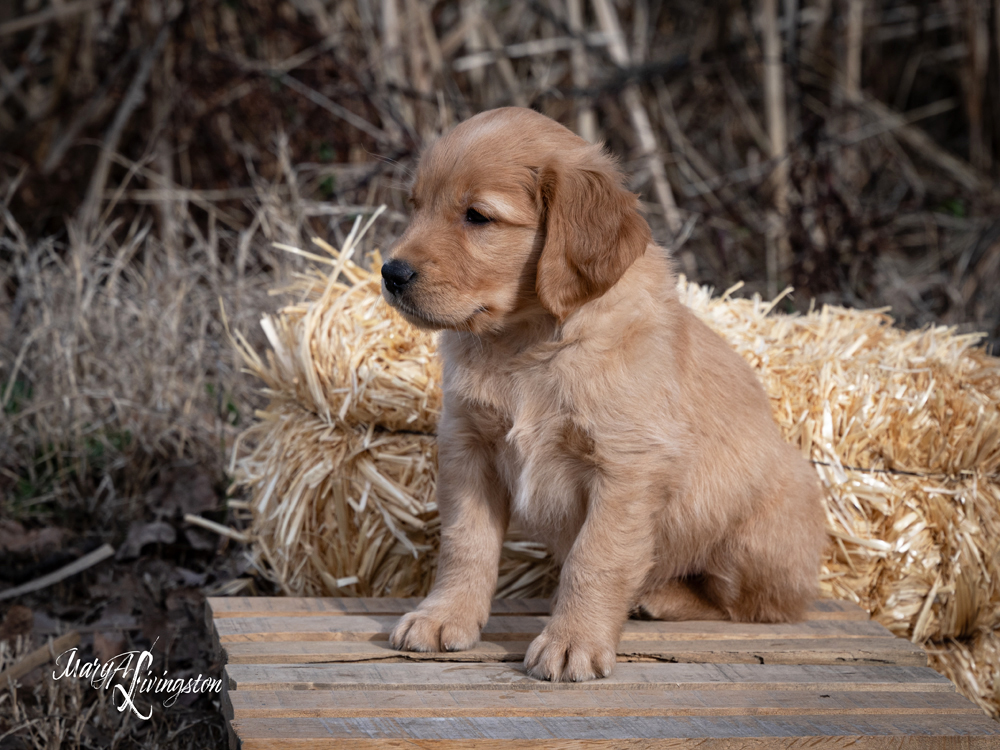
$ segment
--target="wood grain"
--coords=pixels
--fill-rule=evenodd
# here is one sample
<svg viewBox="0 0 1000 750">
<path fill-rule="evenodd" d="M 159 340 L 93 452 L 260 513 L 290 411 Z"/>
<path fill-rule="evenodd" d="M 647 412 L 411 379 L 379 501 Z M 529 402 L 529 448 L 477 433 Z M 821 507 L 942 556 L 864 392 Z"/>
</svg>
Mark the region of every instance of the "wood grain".
<svg viewBox="0 0 1000 750">
<path fill-rule="evenodd" d="M 909 747 L 997 747 L 1000 726 L 985 716 L 962 716 L 960 722 L 949 716 L 878 715 L 846 716 L 804 715 L 800 716 L 654 717 L 521 717 L 240 719 L 232 721 L 247 750 L 253 747 L 246 738 L 267 742 L 257 747 L 281 748 L 280 740 L 311 740 L 317 744 L 290 745 L 296 747 L 330 747 L 347 740 L 389 741 L 396 740 L 419 743 L 417 747 L 434 747 L 441 741 L 466 742 L 465 747 L 480 747 L 484 741 L 535 743 L 544 741 L 546 747 L 559 740 L 601 743 L 593 746 L 620 747 L 622 742 L 638 739 L 649 741 L 764 738 L 809 740 L 810 748 L 825 741 L 837 747 L 868 736 L 894 740 L 880 747 L 901 747 L 903 738 L 910 739 Z"/>
<path fill-rule="evenodd" d="M 617 648 L 618 661 L 658 661 L 712 663 L 832 664 L 848 662 L 926 666 L 926 654 L 918 647 L 904 639 L 887 638 L 828 638 L 804 639 L 620 641 Z M 454 652 L 409 652 L 392 650 L 385 641 L 308 641 L 232 642 L 222 644 L 230 664 L 263 664 L 380 661 L 498 662 L 523 660 L 529 640 L 505 641 L 481 641 L 469 650 Z"/>
<path fill-rule="evenodd" d="M 687 621 L 677 622 L 629 620 L 625 625 L 622 638 L 628 641 L 742 639 L 749 640 L 894 637 L 887 629 L 874 621 L 840 621 L 818 620 L 787 624 L 777 624 Z M 396 616 L 364 616 L 344 615 L 331 620 L 327 618 L 274 616 L 246 617 L 231 617 L 217 621 L 215 627 L 221 643 L 252 642 L 343 640 L 352 641 L 387 641 L 392 629 L 399 620 Z M 545 616 L 492 616 L 481 633 L 482 641 L 530 640 L 539 634 L 551 618 Z"/>
<path fill-rule="evenodd" d="M 644 750 L 651 748 L 666 750 L 796 750 L 803 748 L 869 750 L 984 750 L 996 747 L 995 737 L 942 737 L 880 736 L 767 737 L 711 738 L 651 738 L 566 740 L 552 738 L 543 742 L 533 739 L 523 740 L 495 739 L 436 739 L 426 740 L 386 738 L 366 739 L 250 739 L 239 746 L 246 750 L 399 750 L 536 750 Z M 237 745 L 231 745 L 231 750 L 237 750 Z"/>
<path fill-rule="evenodd" d="M 715 716 L 818 715 L 931 715 L 982 716 L 982 711 L 958 694 L 945 692 L 837 692 L 744 690 L 740 691 L 648 689 L 641 690 L 565 691 L 509 690 L 501 691 L 464 690 L 286 691 L 236 691 L 228 695 L 231 718 L 391 717 L 558 716 Z"/>
<path fill-rule="evenodd" d="M 267 597 L 212 597 L 207 599 L 207 605 L 213 618 L 217 620 L 229 617 L 286 616 L 310 617 L 315 616 L 369 615 L 390 615 L 399 616 L 413 610 L 423 599 L 417 598 L 369 597 L 345 598 Z M 491 606 L 491 615 L 549 615 L 549 601 L 545 599 L 494 599 Z M 867 615 L 855 605 L 848 605 L 856 608 L 867 620 Z"/>
<path fill-rule="evenodd" d="M 919 691 L 954 692 L 954 685 L 945 677 L 926 667 L 860 665 L 856 664 L 809 665 L 644 663 L 619 663 L 610 677 L 583 683 L 551 683 L 529 677 L 520 665 L 490 664 L 453 664 L 429 662 L 420 664 L 392 663 L 319 664 L 307 665 L 226 665 L 226 681 L 232 690 L 407 690 L 508 690 L 515 687 L 535 690 L 576 691 L 635 690 L 661 688 L 697 690 L 838 691 Z"/>
<path fill-rule="evenodd" d="M 230 617 L 256 617 L 279 616 L 297 617 L 357 615 L 392 615 L 399 616 L 415 609 L 422 599 L 416 598 L 314 598 L 292 597 L 211 597 L 206 600 L 210 619 L 218 620 Z M 806 613 L 806 620 L 869 620 L 868 614 L 854 603 L 838 600 L 817 600 L 810 605 Z M 492 601 L 491 615 L 546 615 L 550 612 L 549 601 L 545 599 L 527 599 L 521 600 L 500 599 Z"/>
</svg>

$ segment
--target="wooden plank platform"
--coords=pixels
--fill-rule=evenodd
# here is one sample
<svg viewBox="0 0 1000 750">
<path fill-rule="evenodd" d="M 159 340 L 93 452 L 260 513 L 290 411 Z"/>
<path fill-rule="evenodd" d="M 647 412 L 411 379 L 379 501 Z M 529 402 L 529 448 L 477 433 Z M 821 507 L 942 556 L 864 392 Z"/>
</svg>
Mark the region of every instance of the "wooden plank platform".
<svg viewBox="0 0 1000 750">
<path fill-rule="evenodd" d="M 525 674 L 520 664 L 528 644 L 549 620 L 547 600 L 497 600 L 479 645 L 466 652 L 423 654 L 393 651 L 387 637 L 397 618 L 417 605 L 417 599 L 209 598 L 208 599 L 207 618 L 225 662 L 223 704 L 233 748 L 501 748 L 744 747 L 855 746 L 861 748 L 1000 748 L 1000 726 L 957 692 L 948 680 L 927 667 L 924 651 L 908 641 L 894 637 L 853 604 L 827 600 L 815 602 L 803 623 L 776 625 L 709 622 L 628 621 L 619 647 L 617 668 L 610 677 L 580 684 L 539 682 Z"/>
</svg>

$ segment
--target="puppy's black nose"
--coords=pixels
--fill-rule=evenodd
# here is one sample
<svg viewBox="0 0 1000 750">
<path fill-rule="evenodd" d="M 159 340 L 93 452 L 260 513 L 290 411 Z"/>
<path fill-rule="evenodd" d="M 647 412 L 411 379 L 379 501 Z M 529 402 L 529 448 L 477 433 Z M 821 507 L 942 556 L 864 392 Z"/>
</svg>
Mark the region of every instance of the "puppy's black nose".
<svg viewBox="0 0 1000 750">
<path fill-rule="evenodd" d="M 394 294 L 398 294 L 403 291 L 408 284 L 415 278 L 416 273 L 412 267 L 403 260 L 393 259 L 382 265 L 381 270 L 381 274 L 387 289 Z"/>
</svg>

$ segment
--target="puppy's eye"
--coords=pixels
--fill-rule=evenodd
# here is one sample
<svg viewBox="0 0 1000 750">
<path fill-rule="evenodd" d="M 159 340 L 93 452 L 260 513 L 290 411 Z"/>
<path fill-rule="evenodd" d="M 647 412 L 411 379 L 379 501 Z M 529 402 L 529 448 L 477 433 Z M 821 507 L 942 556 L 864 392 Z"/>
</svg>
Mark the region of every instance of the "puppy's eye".
<svg viewBox="0 0 1000 750">
<path fill-rule="evenodd" d="M 469 223 L 474 224 L 485 224 L 490 222 L 492 220 L 472 208 L 468 208 L 464 219 Z"/>
</svg>

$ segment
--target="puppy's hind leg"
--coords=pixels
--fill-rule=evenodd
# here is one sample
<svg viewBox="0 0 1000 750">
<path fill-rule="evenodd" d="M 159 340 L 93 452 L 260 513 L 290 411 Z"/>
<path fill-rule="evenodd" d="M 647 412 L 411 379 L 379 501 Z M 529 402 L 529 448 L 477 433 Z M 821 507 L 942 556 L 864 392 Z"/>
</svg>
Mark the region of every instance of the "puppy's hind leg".
<svg viewBox="0 0 1000 750">
<path fill-rule="evenodd" d="M 697 576 L 681 579 L 671 579 L 666 584 L 644 592 L 639 598 L 636 609 L 640 619 L 651 619 L 677 621 L 688 620 L 723 620 L 728 618 L 725 612 L 712 601 L 705 590 L 702 577 Z"/>
<path fill-rule="evenodd" d="M 715 560 L 714 565 L 721 577 L 709 580 L 710 585 L 722 580 L 721 573 L 739 584 L 735 590 L 719 585 L 715 599 L 723 603 L 733 621 L 754 622 L 794 622 L 802 619 L 807 606 L 818 594 L 818 577 L 821 553 L 826 543 L 825 520 L 818 481 L 807 463 L 794 463 L 789 476 L 769 503 L 763 504 L 760 512 L 733 531 L 727 555 Z"/>
</svg>

